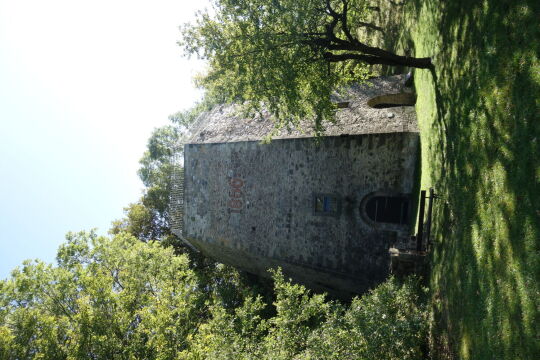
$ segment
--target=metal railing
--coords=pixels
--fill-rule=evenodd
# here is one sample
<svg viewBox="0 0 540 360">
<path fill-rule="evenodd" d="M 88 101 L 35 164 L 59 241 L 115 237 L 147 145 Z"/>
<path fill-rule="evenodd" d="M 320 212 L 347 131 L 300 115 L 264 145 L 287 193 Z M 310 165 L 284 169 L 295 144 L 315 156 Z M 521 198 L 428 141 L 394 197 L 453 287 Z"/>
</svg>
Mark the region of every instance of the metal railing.
<svg viewBox="0 0 540 360">
<path fill-rule="evenodd" d="M 416 251 L 427 251 L 431 245 L 431 228 L 432 222 L 433 202 L 437 197 L 434 192 L 433 188 L 429 188 L 429 196 L 426 196 L 426 190 L 421 190 L 419 209 L 418 228 L 416 236 Z M 429 199 L 428 207 L 427 212 L 427 220 L 425 214 L 425 207 L 426 199 Z"/>
<path fill-rule="evenodd" d="M 169 209 L 169 221 L 172 232 L 181 238 L 183 231 L 184 202 L 184 170 L 180 163 L 178 156 L 175 156 L 171 176 L 171 189 Z"/>
</svg>

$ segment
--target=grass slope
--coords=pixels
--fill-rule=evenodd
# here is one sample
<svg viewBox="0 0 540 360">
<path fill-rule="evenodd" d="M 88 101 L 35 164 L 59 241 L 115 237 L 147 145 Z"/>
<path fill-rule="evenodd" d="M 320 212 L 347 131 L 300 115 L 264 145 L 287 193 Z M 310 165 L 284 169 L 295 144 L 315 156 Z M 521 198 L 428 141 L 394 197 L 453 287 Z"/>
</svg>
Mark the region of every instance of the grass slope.
<svg viewBox="0 0 540 360">
<path fill-rule="evenodd" d="M 416 56 L 433 56 L 435 71 L 416 70 L 415 83 L 418 95 L 417 109 L 422 142 L 422 188 L 433 186 L 442 198 L 436 204 L 435 222 L 436 238 L 431 260 L 432 318 L 432 354 L 437 358 L 482 359 L 540 359 L 540 291 L 539 287 L 540 269 L 540 2 L 536 0 L 503 0 L 497 1 L 455 0 L 443 2 L 435 0 L 408 1 L 401 6 L 380 0 L 379 20 L 388 30 L 383 39 L 385 45 L 402 52 L 407 51 Z"/>
</svg>

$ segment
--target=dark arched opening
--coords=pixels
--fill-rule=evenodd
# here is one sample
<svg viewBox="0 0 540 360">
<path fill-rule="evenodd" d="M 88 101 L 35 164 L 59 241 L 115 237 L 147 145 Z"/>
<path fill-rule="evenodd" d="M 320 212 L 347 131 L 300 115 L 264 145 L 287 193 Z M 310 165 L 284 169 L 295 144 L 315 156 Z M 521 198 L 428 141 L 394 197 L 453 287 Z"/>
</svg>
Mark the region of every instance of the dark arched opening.
<svg viewBox="0 0 540 360">
<path fill-rule="evenodd" d="M 369 199 L 365 205 L 365 212 L 369 219 L 375 222 L 398 224 L 407 224 L 409 219 L 409 201 L 407 197 L 389 196 L 375 196 Z"/>
</svg>

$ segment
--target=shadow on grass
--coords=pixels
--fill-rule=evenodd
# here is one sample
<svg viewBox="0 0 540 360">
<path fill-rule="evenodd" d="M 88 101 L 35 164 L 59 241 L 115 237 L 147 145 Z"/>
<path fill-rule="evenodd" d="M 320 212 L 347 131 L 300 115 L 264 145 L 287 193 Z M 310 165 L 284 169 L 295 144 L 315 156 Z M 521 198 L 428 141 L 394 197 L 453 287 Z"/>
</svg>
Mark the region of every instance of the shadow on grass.
<svg viewBox="0 0 540 360">
<path fill-rule="evenodd" d="M 448 343 L 440 345 L 445 354 L 464 359 L 531 359 L 539 357 L 539 277 L 540 271 L 538 242 L 540 238 L 540 120 L 538 114 L 540 94 L 539 39 L 538 24 L 540 3 L 531 1 L 467 2 L 453 1 L 440 8 L 438 33 L 441 52 L 436 59 L 436 70 L 432 73 L 435 86 L 436 119 L 422 134 L 429 136 L 432 151 L 428 155 L 431 171 L 430 177 L 447 202 L 437 213 L 438 242 L 433 255 L 432 287 L 434 291 L 433 312 L 436 320 L 434 336 Z"/>
<path fill-rule="evenodd" d="M 407 1 L 402 11 L 388 6 L 387 13 L 398 12 L 397 16 L 387 16 L 386 21 L 401 19 L 401 33 L 393 31 L 383 44 L 390 50 L 416 48 L 419 56 L 433 56 L 435 67 L 430 76 L 421 76 L 417 86 L 418 93 L 430 92 L 433 100 L 425 109 L 417 107 L 425 152 L 423 160 L 429 162 L 422 175 L 442 197 L 435 209 L 434 227 L 437 239 L 432 256 L 432 355 L 436 358 L 484 359 L 531 359 L 540 358 L 540 135 L 540 2 L 531 0 L 469 1 L 459 0 L 444 2 L 433 0 Z"/>
</svg>

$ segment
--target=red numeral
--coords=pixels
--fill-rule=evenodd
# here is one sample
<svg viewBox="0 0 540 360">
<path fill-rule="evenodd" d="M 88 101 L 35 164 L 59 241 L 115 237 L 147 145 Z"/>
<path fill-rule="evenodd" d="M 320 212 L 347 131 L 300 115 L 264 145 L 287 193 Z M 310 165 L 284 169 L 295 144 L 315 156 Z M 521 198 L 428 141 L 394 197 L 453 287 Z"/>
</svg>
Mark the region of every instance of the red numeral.
<svg viewBox="0 0 540 360">
<path fill-rule="evenodd" d="M 229 207 L 233 209 L 241 209 L 243 204 L 241 200 L 237 199 L 230 199 L 228 203 Z"/>
<path fill-rule="evenodd" d="M 232 178 L 230 182 L 231 187 L 239 189 L 240 188 L 244 185 L 244 181 L 238 178 Z"/>
<path fill-rule="evenodd" d="M 233 189 L 229 191 L 229 196 L 232 198 L 240 198 L 242 197 L 242 193 L 240 189 L 234 188 Z"/>
<path fill-rule="evenodd" d="M 241 213 L 243 205 L 243 201 L 242 200 L 243 194 L 241 190 L 244 184 L 244 181 L 238 177 L 233 177 L 229 182 L 231 188 L 229 191 L 229 198 L 228 204 L 229 212 L 237 213 Z"/>
</svg>

